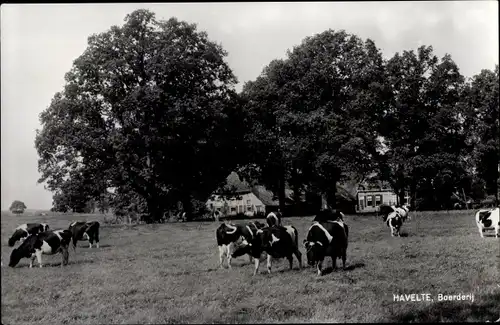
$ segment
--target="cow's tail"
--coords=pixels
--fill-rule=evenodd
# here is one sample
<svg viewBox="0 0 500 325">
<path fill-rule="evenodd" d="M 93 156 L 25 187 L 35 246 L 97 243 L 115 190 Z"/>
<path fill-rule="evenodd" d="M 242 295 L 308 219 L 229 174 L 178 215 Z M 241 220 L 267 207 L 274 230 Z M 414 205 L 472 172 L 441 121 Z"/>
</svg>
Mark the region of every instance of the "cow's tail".
<svg viewBox="0 0 500 325">
<path fill-rule="evenodd" d="M 294 239 L 294 244 L 297 248 L 298 246 L 298 230 L 293 226 L 289 226 L 293 229 L 294 234 L 293 241 Z"/>
</svg>

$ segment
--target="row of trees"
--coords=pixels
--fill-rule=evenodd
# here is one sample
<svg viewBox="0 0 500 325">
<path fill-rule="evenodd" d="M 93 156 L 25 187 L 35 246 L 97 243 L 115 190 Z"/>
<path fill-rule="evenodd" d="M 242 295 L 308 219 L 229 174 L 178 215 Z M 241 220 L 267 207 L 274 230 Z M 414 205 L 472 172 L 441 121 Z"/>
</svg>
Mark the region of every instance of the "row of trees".
<svg viewBox="0 0 500 325">
<path fill-rule="evenodd" d="M 35 143 L 39 156 L 40 183 L 46 182 L 48 189 L 54 192 L 54 209 L 81 211 L 91 200 L 102 211 L 112 207 L 115 211 L 147 213 L 154 219 L 160 219 L 165 211 L 181 205 L 188 215 L 216 189 L 223 185 L 228 174 L 236 169 L 248 181 L 258 181 L 277 193 L 283 211 L 286 185 L 292 187 L 295 191 L 326 195 L 330 206 L 335 207 L 336 183 L 362 178 L 374 171 L 381 180 L 388 181 L 400 196 L 409 189 L 413 205 L 425 209 L 439 209 L 449 202 L 453 192 L 459 188 L 473 198 L 481 198 L 488 194 L 497 195 L 499 150 L 498 65 L 494 71 L 486 70 L 466 81 L 449 55 L 438 60 L 430 46 L 421 46 L 417 52 L 407 50 L 385 61 L 374 42 L 340 31 L 329 30 L 305 39 L 282 59 L 270 62 L 256 80 L 247 82 L 239 95 L 234 89 L 237 80 L 224 59 L 227 54 L 221 46 L 209 40 L 207 34 L 196 30 L 196 26 L 173 18 L 167 21 L 156 20 L 154 14 L 146 10 L 137 10 L 126 17 L 124 25 L 90 37 L 87 50 L 77 59 L 67 74 L 65 89 L 55 95 L 50 105 L 39 117 L 43 128 L 37 131 Z"/>
</svg>

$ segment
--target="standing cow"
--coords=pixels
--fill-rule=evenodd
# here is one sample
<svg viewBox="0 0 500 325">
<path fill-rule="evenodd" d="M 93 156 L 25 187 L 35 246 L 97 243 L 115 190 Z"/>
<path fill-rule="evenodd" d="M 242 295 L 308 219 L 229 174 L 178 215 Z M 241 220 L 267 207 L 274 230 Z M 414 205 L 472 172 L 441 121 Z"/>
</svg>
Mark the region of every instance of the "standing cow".
<svg viewBox="0 0 500 325">
<path fill-rule="evenodd" d="M 49 230 L 49 226 L 47 224 L 43 223 L 26 223 L 28 224 L 23 224 L 17 227 L 14 231 L 13 235 L 9 238 L 8 242 L 8 246 L 13 247 L 17 241 L 21 240 L 21 241 L 25 240 L 28 236 L 36 234 L 47 231 Z"/>
<path fill-rule="evenodd" d="M 55 231 L 48 231 L 32 235 L 26 238 L 20 246 L 12 251 L 9 264 L 10 267 L 15 267 L 22 258 L 31 258 L 30 269 L 33 265 L 34 259 L 36 258 L 40 268 L 43 266 L 42 261 L 42 255 L 51 255 L 61 253 L 62 255 L 62 262 L 61 267 L 68 264 L 69 254 L 68 247 L 71 240 L 71 233 L 67 230 L 59 230 Z"/>
<path fill-rule="evenodd" d="M 344 219 L 345 215 L 340 211 L 339 210 L 326 208 L 319 211 L 317 215 L 315 217 L 313 221 L 316 222 L 336 221 L 337 220 L 344 221 Z"/>
<path fill-rule="evenodd" d="M 380 207 L 379 214 L 384 217 L 384 221 L 392 212 L 397 212 L 401 217 L 403 221 L 403 222 L 407 220 L 405 219 L 412 220 L 409 216 L 409 209 L 407 205 L 399 206 L 395 206 L 383 205 Z"/>
<path fill-rule="evenodd" d="M 100 226 L 99 222 L 95 221 L 85 222 L 72 222 L 70 225 L 68 230 L 72 233 L 72 245 L 74 250 L 76 250 L 77 241 L 82 240 L 88 240 L 89 244 L 89 248 L 92 248 L 93 243 L 95 242 L 98 249 L 99 247 L 99 230 Z"/>
<path fill-rule="evenodd" d="M 476 222 L 481 238 L 484 238 L 484 234 L 485 229 L 490 228 L 494 228 L 495 232 L 495 237 L 499 238 L 500 232 L 500 223 L 499 212 L 500 208 L 497 208 L 490 209 L 482 209 L 477 212 L 475 216 Z"/>
<path fill-rule="evenodd" d="M 271 227 L 266 227 L 257 231 L 257 235 L 250 241 L 244 241 L 242 246 L 237 249 L 233 254 L 233 258 L 245 254 L 249 254 L 254 258 L 255 264 L 253 275 L 257 274 L 260 264 L 260 257 L 264 252 L 267 253 L 267 270 L 270 275 L 271 271 L 272 258 L 287 258 L 291 269 L 293 268 L 293 255 L 295 255 L 299 263 L 299 269 L 302 269 L 302 255 L 298 247 L 298 230 L 293 226 L 275 226 Z"/>
<path fill-rule="evenodd" d="M 391 230 L 391 236 L 400 236 L 400 230 L 403 224 L 404 220 L 403 218 L 398 212 L 394 211 L 395 212 L 391 212 L 388 216 L 384 216 L 383 219 L 384 221 Z"/>
<path fill-rule="evenodd" d="M 308 264 L 312 266 L 316 265 L 318 275 L 322 275 L 322 264 L 326 256 L 330 256 L 332 260 L 332 267 L 336 269 L 336 259 L 341 257 L 343 264 L 343 268 L 345 269 L 348 241 L 349 230 L 347 225 L 343 221 L 337 220 L 338 221 L 314 222 L 309 229 L 307 235 L 303 242 L 307 253 L 306 252 Z"/>
<path fill-rule="evenodd" d="M 234 225 L 227 223 L 223 223 L 217 228 L 216 233 L 216 238 L 219 251 L 220 267 L 223 268 L 223 262 L 225 256 L 227 259 L 227 264 L 230 269 L 231 267 L 232 250 L 235 244 L 244 240 L 251 241 L 254 237 L 259 229 L 265 226 L 258 222 L 250 222 L 246 224 L 238 224 Z M 249 259 L 251 263 L 252 257 L 249 253 Z"/>
</svg>

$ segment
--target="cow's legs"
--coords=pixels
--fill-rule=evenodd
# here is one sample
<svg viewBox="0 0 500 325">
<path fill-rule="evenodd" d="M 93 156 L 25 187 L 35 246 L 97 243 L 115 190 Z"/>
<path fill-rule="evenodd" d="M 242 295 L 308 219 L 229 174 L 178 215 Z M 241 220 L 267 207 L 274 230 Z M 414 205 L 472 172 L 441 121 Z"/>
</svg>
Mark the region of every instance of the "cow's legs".
<svg viewBox="0 0 500 325">
<path fill-rule="evenodd" d="M 99 248 L 99 232 L 98 232 L 99 230 L 97 229 L 94 235 L 94 240 L 96 243 L 96 247 Z"/>
<path fill-rule="evenodd" d="M 302 255 L 299 249 L 296 249 L 296 251 L 294 253 L 298 261 L 299 265 L 299 269 L 303 268 L 302 267 Z"/>
<path fill-rule="evenodd" d="M 499 231 L 500 233 L 500 227 L 498 226 L 496 227 L 495 228 L 495 236 L 497 239 L 500 235 Z"/>
<path fill-rule="evenodd" d="M 254 264 L 255 266 L 253 276 L 255 276 L 256 275 L 260 265 L 260 260 L 259 258 L 255 258 L 254 260 Z"/>
<path fill-rule="evenodd" d="M 218 246 L 219 250 L 220 268 L 223 268 L 223 260 L 226 253 L 227 247 L 226 249 L 226 245 L 222 245 Z"/>
<path fill-rule="evenodd" d="M 37 260 L 38 263 L 40 268 L 42 268 L 43 267 L 42 262 L 42 251 L 40 250 L 36 250 L 35 252 Z"/>
<path fill-rule="evenodd" d="M 36 255 L 32 255 L 31 258 L 29 267 L 32 268 L 33 266 L 34 261 L 36 257 Z"/>
<path fill-rule="evenodd" d="M 232 269 L 231 265 L 231 261 L 232 257 L 231 257 L 233 245 L 233 243 L 229 243 L 231 244 L 227 245 L 227 260 L 228 268 Z"/>
<path fill-rule="evenodd" d="M 253 261 L 253 257 L 249 254 L 248 253 L 249 258 L 249 262 L 252 263 Z"/>
<path fill-rule="evenodd" d="M 324 261 L 318 261 L 317 266 L 317 273 L 320 277 L 322 274 L 322 262 Z"/>
<path fill-rule="evenodd" d="M 484 233 L 483 235 L 484 228 L 483 230 L 481 226 L 478 226 L 478 228 L 481 238 L 484 238 Z"/>
<path fill-rule="evenodd" d="M 331 256 L 332 260 L 332 267 L 335 271 L 336 267 L 336 264 L 337 256 L 335 255 L 333 255 Z"/>
<path fill-rule="evenodd" d="M 342 257 L 343 268 L 345 271 L 346 265 L 346 248 L 343 252 Z"/>
<path fill-rule="evenodd" d="M 61 267 L 68 264 L 69 256 L 69 252 L 68 247 L 61 247 L 62 259 Z"/>
<path fill-rule="evenodd" d="M 290 269 L 291 271 L 293 268 L 293 255 L 291 255 L 287 257 L 288 261 L 289 261 Z"/>
<path fill-rule="evenodd" d="M 269 275 L 271 273 L 272 257 L 269 253 L 267 256 L 267 269 Z"/>
</svg>

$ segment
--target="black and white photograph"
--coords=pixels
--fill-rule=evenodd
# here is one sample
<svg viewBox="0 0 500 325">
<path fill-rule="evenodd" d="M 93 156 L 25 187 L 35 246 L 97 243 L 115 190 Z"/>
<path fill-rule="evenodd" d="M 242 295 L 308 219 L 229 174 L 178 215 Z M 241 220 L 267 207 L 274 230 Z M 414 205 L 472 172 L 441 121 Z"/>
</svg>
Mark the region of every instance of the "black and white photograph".
<svg viewBox="0 0 500 325">
<path fill-rule="evenodd" d="M 149 324 L 408 323 L 449 322 L 500 323 L 500 182 L 499 3 L 493 0 L 448 1 L 53 3 L 1 4 L 1 324 Z"/>
</svg>

